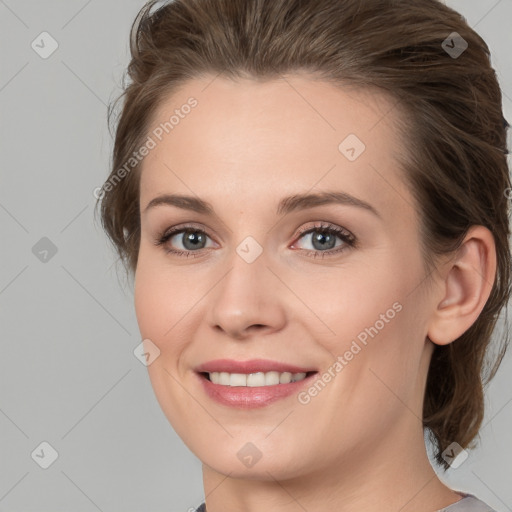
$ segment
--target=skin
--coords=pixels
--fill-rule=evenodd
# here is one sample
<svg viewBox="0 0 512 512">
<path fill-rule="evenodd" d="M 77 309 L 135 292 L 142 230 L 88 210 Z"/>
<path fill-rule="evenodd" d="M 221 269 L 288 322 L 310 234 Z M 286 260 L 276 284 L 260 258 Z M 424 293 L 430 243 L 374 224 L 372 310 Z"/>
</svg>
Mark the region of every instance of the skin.
<svg viewBox="0 0 512 512">
<path fill-rule="evenodd" d="M 297 512 L 307 510 L 433 512 L 456 502 L 461 497 L 438 479 L 426 454 L 421 418 L 426 376 L 434 344 L 448 344 L 466 331 L 477 318 L 490 293 L 496 267 L 492 234 L 483 227 L 473 226 L 458 253 L 440 261 L 437 271 L 427 277 L 420 252 L 418 218 L 411 193 L 401 178 L 393 153 L 405 151 L 394 124 L 398 113 L 390 99 L 375 91 L 338 88 L 298 72 L 284 79 L 260 82 L 209 76 L 189 81 L 161 103 L 151 125 L 156 127 L 193 96 L 199 103 L 143 160 L 140 184 L 141 240 L 135 279 L 135 309 L 142 337 L 153 341 L 161 354 L 147 369 L 160 406 L 181 439 L 202 462 L 207 512 L 262 511 Z M 211 400 L 204 392 L 192 368 L 216 358 L 246 359 L 265 358 L 325 370 L 347 351 L 357 335 L 372 325 L 397 301 L 403 307 L 308 404 L 299 403 L 295 394 L 261 409 L 246 410 L 224 406 Z M 339 204 L 323 205 L 278 216 L 275 209 L 280 199 L 295 193 L 342 190 L 373 205 L 379 217 L 362 208 Z M 197 258 L 174 256 L 153 243 L 164 230 L 190 222 L 209 235 Z M 313 235 L 298 235 L 297 229 L 313 227 L 319 220 L 344 228 L 357 238 L 358 246 L 321 259 L 307 254 L 324 250 L 313 245 Z M 150 200 L 163 193 L 195 195 L 213 204 L 215 215 L 204 215 L 164 204 L 144 211 Z M 352 163 L 337 148 L 348 134 L 355 134 L 367 147 Z M 250 265 L 235 250 L 249 235 L 257 241 L 264 252 Z M 245 467 L 236 454 L 249 441 L 263 454 L 254 467 Z M 166 246 L 185 251 L 182 235 L 175 235 Z M 345 242 L 337 238 L 335 250 Z"/>
</svg>

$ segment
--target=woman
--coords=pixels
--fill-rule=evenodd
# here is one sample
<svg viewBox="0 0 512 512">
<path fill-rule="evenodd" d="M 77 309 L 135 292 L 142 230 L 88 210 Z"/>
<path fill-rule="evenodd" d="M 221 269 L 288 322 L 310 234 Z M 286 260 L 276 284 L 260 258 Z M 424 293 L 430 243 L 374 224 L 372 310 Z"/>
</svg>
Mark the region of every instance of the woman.
<svg viewBox="0 0 512 512">
<path fill-rule="evenodd" d="M 483 420 L 483 385 L 496 371 L 506 344 L 489 376 L 481 375 L 484 357 L 499 314 L 509 299 L 510 273 L 506 124 L 501 109 L 501 93 L 486 45 L 459 14 L 436 0 L 177 0 L 154 9 L 155 1 L 144 5 L 132 28 L 130 78 L 116 130 L 112 172 L 100 195 L 102 223 L 134 280 L 135 306 L 152 386 L 164 414 L 191 451 L 202 461 L 205 501 L 198 511 L 390 511 L 413 512 L 493 510 L 475 496 L 449 488 L 437 476 L 427 456 L 423 433 L 428 433 L 435 447 L 435 461 L 444 469 L 462 464 Z"/>
</svg>

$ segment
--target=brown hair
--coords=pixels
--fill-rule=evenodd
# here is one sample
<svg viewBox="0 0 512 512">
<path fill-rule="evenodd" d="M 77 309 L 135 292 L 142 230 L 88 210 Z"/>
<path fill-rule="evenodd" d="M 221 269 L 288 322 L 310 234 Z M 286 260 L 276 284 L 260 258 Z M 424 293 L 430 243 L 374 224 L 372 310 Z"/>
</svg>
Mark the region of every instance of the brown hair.
<svg viewBox="0 0 512 512">
<path fill-rule="evenodd" d="M 497 254 L 497 274 L 490 296 L 477 320 L 461 337 L 446 346 L 435 346 L 427 379 L 422 419 L 436 448 L 435 458 L 446 470 L 449 466 L 441 453 L 453 440 L 466 449 L 477 435 L 484 416 L 483 388 L 496 372 L 509 341 L 506 335 L 492 365 L 484 359 L 500 312 L 510 297 L 509 194 L 511 185 L 507 163 L 506 123 L 501 110 L 501 93 L 487 45 L 458 12 L 435 0 L 175 0 L 154 9 L 155 0 L 143 6 L 131 29 L 131 60 L 127 70 L 130 81 L 117 101 L 124 100 L 115 135 L 111 173 L 99 198 L 102 224 L 126 268 L 133 274 L 136 268 L 140 240 L 139 163 L 113 185 L 112 179 L 146 139 L 154 111 L 181 83 L 207 74 L 258 79 L 276 78 L 285 73 L 304 70 L 337 84 L 378 89 L 392 97 L 405 115 L 398 128 L 405 146 L 404 156 L 396 155 L 414 197 L 421 220 L 422 251 L 427 269 L 434 269 L 437 256 L 457 250 L 471 225 L 484 225 L 494 234 Z M 457 40 L 456 31 L 468 45 L 460 56 L 448 53 Z"/>
</svg>

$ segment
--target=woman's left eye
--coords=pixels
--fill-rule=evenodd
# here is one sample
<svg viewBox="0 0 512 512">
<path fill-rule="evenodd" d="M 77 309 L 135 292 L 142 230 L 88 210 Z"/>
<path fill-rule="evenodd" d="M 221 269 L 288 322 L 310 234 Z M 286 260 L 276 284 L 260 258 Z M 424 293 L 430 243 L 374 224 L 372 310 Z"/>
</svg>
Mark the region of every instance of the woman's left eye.
<svg viewBox="0 0 512 512">
<path fill-rule="evenodd" d="M 320 223 L 314 226 L 301 229 L 296 237 L 297 240 L 305 239 L 310 235 L 315 235 L 310 238 L 313 249 L 304 249 L 308 255 L 315 257 L 324 257 L 339 253 L 349 247 L 355 247 L 356 243 L 356 238 L 349 231 L 328 223 Z M 178 256 L 189 257 L 195 257 L 199 255 L 200 250 L 206 248 L 202 246 L 209 237 L 206 232 L 193 226 L 181 226 L 166 231 L 154 241 L 155 245 L 163 247 L 166 253 L 171 253 Z M 177 238 L 182 245 L 184 250 L 172 248 L 172 244 L 168 244 L 173 238 Z M 342 243 L 336 246 L 336 238 L 340 239 Z"/>
</svg>

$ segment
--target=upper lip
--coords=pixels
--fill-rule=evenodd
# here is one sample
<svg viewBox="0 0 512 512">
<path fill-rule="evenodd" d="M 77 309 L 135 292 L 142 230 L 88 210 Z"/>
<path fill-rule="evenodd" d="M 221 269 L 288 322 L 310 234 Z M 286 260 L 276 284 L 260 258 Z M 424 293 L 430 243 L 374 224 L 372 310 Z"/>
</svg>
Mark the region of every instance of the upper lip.
<svg viewBox="0 0 512 512">
<path fill-rule="evenodd" d="M 222 372 L 247 374 L 251 373 L 277 371 L 277 372 L 306 373 L 316 371 L 315 369 L 302 367 L 276 361 L 263 359 L 255 359 L 244 361 L 239 361 L 228 359 L 217 359 L 201 364 L 194 369 L 198 372 Z"/>
</svg>

